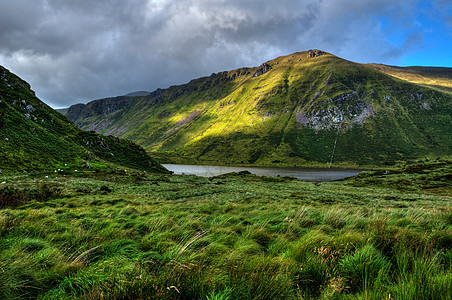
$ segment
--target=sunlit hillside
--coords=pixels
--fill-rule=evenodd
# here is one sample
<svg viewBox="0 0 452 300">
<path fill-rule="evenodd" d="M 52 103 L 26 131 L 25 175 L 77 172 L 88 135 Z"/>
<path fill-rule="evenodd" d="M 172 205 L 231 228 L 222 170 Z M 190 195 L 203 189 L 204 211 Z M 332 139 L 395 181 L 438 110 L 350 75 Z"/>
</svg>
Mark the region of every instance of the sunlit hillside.
<svg viewBox="0 0 452 300">
<path fill-rule="evenodd" d="M 313 50 L 280 57 L 253 68 L 245 68 L 219 73 L 193 80 L 186 84 L 157 90 L 145 97 L 121 97 L 96 100 L 85 105 L 79 104 L 69 108 L 67 116 L 81 128 L 118 136 L 134 141 L 150 152 L 167 157 L 176 157 L 180 161 L 270 165 L 274 164 L 297 165 L 373 165 L 390 164 L 427 157 L 443 157 L 452 154 L 452 134 L 450 130 L 452 102 L 452 95 L 440 90 L 398 79 L 365 65 L 354 63 L 318 50 Z"/>
</svg>

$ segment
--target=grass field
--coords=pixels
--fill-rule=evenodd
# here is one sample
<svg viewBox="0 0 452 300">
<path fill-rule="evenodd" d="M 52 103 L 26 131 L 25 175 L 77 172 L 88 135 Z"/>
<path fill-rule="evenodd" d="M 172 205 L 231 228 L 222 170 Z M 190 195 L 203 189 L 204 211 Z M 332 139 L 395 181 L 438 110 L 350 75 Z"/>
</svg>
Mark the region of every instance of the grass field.
<svg viewBox="0 0 452 300">
<path fill-rule="evenodd" d="M 0 270 L 0 298 L 79 299 L 323 299 L 451 299 L 452 292 L 452 163 L 434 163 L 411 166 L 399 171 L 367 171 L 355 178 L 343 181 L 323 183 L 309 183 L 287 178 L 262 178 L 244 173 L 209 178 L 148 174 L 128 171 L 78 173 L 72 172 L 7 176 L 0 175 Z"/>
</svg>

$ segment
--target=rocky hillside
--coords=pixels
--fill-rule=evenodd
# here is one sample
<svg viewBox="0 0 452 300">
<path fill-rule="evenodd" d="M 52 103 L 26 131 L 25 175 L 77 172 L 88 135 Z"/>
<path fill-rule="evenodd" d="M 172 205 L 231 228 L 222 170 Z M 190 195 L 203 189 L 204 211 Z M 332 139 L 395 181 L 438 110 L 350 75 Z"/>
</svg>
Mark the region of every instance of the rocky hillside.
<svg viewBox="0 0 452 300">
<path fill-rule="evenodd" d="M 219 73 L 193 80 L 186 84 L 157 90 L 146 96 L 108 98 L 70 107 L 67 114 L 80 128 L 118 136 L 134 141 L 150 152 L 182 161 L 259 164 L 264 165 L 280 164 L 291 165 L 327 164 L 340 165 L 369 165 L 392 164 L 401 161 L 448 156 L 452 151 L 452 96 L 444 90 L 414 83 L 390 75 L 375 67 L 351 62 L 319 50 L 312 50 L 277 58 L 254 68 L 245 68 Z M 446 76 L 447 83 L 452 80 Z"/>
<path fill-rule="evenodd" d="M 52 109 L 37 98 L 27 83 L 4 68 L 0 66 L 0 170 L 5 171 L 23 170 L 28 171 L 71 166 L 75 168 L 88 168 L 93 166 L 112 165 L 117 165 L 151 171 L 166 171 L 153 160 L 142 148 L 131 142 L 122 140 L 111 136 L 103 136 L 93 132 L 82 131 L 75 127 L 66 117 Z"/>
</svg>

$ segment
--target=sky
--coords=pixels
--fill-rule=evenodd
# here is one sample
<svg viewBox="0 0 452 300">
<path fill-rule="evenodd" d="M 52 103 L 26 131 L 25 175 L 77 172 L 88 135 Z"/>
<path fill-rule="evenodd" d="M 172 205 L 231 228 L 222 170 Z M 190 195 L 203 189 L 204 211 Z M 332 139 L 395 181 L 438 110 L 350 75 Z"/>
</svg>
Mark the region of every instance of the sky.
<svg viewBox="0 0 452 300">
<path fill-rule="evenodd" d="M 452 0 L 277 0 L 76 0 L 0 0 L 0 64 L 30 83 L 39 98 L 54 108 L 60 108 L 97 99 L 143 90 L 150 91 L 188 82 L 192 79 L 218 72 L 248 66 L 257 66 L 276 57 L 310 49 L 320 49 L 349 60 L 364 63 L 379 63 L 403 66 L 415 65 L 452 67 Z"/>
</svg>

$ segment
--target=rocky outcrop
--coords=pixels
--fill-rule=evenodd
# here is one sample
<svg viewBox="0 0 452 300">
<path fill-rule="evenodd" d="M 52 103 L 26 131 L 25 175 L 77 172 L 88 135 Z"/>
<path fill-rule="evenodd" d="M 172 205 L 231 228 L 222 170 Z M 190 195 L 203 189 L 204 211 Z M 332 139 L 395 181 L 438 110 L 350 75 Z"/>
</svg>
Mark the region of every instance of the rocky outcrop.
<svg viewBox="0 0 452 300">
<path fill-rule="evenodd" d="M 155 105 L 163 103 L 164 99 L 163 92 L 163 90 L 159 88 L 158 89 L 152 92 L 146 97 L 147 101 L 152 102 L 153 105 Z"/>
<path fill-rule="evenodd" d="M 372 106 L 363 102 L 356 91 L 339 95 L 333 98 L 318 102 L 306 111 L 302 111 L 297 114 L 296 117 L 297 122 L 305 127 L 312 128 L 316 130 L 325 130 L 333 127 L 338 128 L 349 129 L 353 123 L 362 124 L 369 117 L 375 118 L 375 112 Z"/>
<path fill-rule="evenodd" d="M 308 54 L 308 58 L 313 58 L 328 54 L 329 53 L 324 52 L 320 50 L 309 50 L 307 56 Z"/>
<path fill-rule="evenodd" d="M 180 126 L 192 121 L 194 119 L 200 114 L 200 111 L 196 110 L 197 111 L 192 112 L 187 118 L 179 120 L 176 124 L 176 126 Z"/>
<path fill-rule="evenodd" d="M 84 104 L 76 104 L 71 106 L 70 106 L 67 111 L 66 115 L 68 118 L 69 119 L 74 122 L 79 119 L 81 118 L 85 118 L 90 114 L 88 109 L 86 109 L 86 105 Z"/>
<path fill-rule="evenodd" d="M 131 106 L 132 98 L 125 96 L 120 96 L 118 97 L 101 99 L 90 102 L 87 104 L 76 104 L 71 106 L 68 110 L 66 115 L 70 120 L 74 122 L 80 119 L 84 119 L 88 118 L 92 116 L 103 115 L 109 114 L 129 107 Z"/>
<path fill-rule="evenodd" d="M 268 63 L 264 63 L 258 68 L 252 76 L 253 77 L 257 77 L 262 75 L 268 72 L 272 67 Z"/>
</svg>

